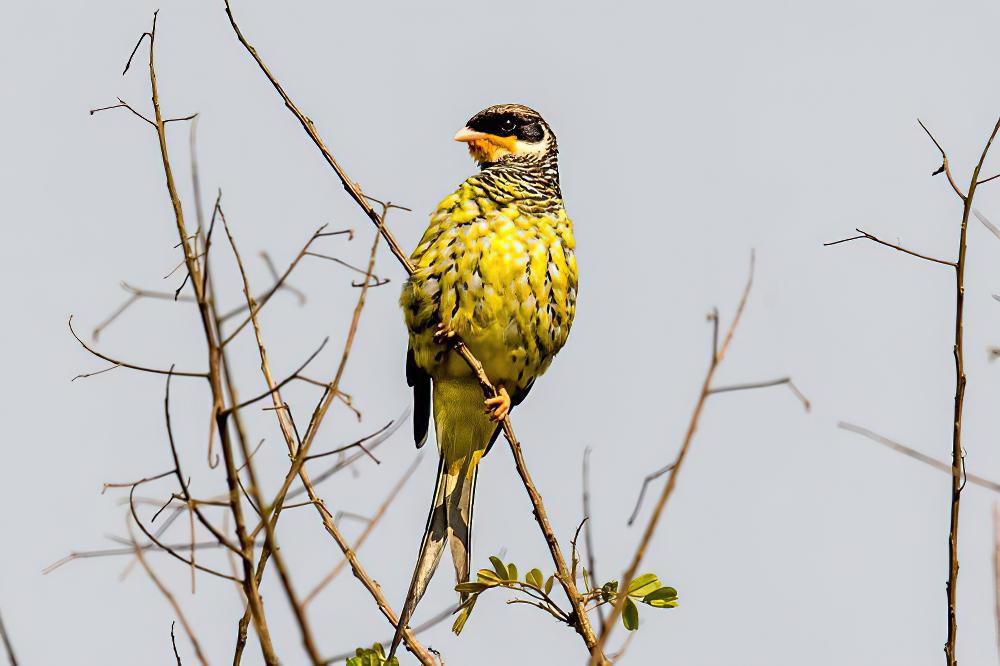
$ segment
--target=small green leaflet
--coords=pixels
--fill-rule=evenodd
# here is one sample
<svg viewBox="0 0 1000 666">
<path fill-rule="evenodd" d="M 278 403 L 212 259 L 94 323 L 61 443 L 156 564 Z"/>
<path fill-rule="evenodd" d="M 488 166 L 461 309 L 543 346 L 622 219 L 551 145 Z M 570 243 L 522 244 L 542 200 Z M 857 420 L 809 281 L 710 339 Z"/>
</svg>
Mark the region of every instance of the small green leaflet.
<svg viewBox="0 0 1000 666">
<path fill-rule="evenodd" d="M 629 631 L 635 631 L 638 627 L 639 623 L 637 607 L 631 598 L 626 598 L 625 604 L 622 615 L 622 621 L 625 628 Z"/>
<path fill-rule="evenodd" d="M 634 578 L 628 587 L 628 595 L 632 597 L 644 597 L 654 591 L 662 587 L 657 575 L 652 573 L 647 573 Z"/>
<path fill-rule="evenodd" d="M 525 581 L 529 584 L 538 589 L 542 589 L 543 585 L 543 575 L 539 568 L 534 568 L 525 574 Z"/>
</svg>

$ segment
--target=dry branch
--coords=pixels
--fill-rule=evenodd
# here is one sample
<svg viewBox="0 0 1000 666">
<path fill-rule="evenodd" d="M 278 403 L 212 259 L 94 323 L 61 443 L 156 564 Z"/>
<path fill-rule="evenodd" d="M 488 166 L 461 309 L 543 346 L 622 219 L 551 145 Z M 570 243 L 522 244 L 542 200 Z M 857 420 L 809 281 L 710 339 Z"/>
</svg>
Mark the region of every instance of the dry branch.
<svg viewBox="0 0 1000 666">
<path fill-rule="evenodd" d="M 838 428 L 861 435 L 871 440 L 946 473 L 951 474 L 952 466 L 920 452 L 910 447 L 885 437 L 868 429 L 852 424 L 840 421 Z M 980 476 L 965 472 L 965 480 L 970 483 L 981 486 L 994 492 L 1000 493 L 1000 484 Z"/>
<path fill-rule="evenodd" d="M 18 666 L 18 663 L 11 640 L 9 636 L 1 614 L 0 616 L 0 639 L 3 643 L 8 656 L 10 666 Z"/>
<path fill-rule="evenodd" d="M 922 122 L 918 121 L 941 155 L 942 164 L 932 175 L 945 172 L 951 187 L 962 203 L 962 211 L 956 261 L 948 261 L 921 254 L 882 240 L 864 231 L 857 230 L 861 235 L 826 244 L 831 245 L 864 238 L 924 260 L 952 267 L 955 272 L 955 301 L 953 349 L 955 373 L 955 389 L 952 424 L 952 449 L 950 515 L 948 538 L 948 580 L 946 585 L 947 637 L 944 647 L 947 666 L 957 666 L 956 646 L 957 632 L 956 598 L 959 567 L 958 552 L 958 533 L 961 493 L 964 486 L 964 453 L 962 443 L 963 408 L 967 381 L 964 363 L 964 323 L 965 281 L 968 223 L 974 210 L 973 201 L 977 186 L 994 178 L 979 179 L 981 170 L 994 140 L 1000 130 L 1000 120 L 998 118 L 973 170 L 967 192 L 963 193 L 952 176 L 946 152 L 940 143 Z M 992 225 L 977 211 L 976 216 L 992 231 Z"/>
</svg>

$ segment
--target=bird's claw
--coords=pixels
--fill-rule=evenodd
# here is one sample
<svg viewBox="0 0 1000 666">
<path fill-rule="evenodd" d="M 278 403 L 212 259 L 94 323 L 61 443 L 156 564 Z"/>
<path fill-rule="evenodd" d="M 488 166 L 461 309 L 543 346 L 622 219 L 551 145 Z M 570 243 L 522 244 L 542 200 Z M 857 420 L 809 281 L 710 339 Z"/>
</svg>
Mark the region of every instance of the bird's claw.
<svg viewBox="0 0 1000 666">
<path fill-rule="evenodd" d="M 485 412 L 490 415 L 490 420 L 496 422 L 503 421 L 509 413 L 511 406 L 511 399 L 506 389 L 502 386 L 500 386 L 496 397 L 486 399 L 484 403 L 486 406 Z"/>
<path fill-rule="evenodd" d="M 452 330 L 448 324 L 440 323 L 437 326 L 433 335 L 434 342 L 438 344 L 446 344 L 451 342 L 456 338 L 456 333 Z"/>
</svg>

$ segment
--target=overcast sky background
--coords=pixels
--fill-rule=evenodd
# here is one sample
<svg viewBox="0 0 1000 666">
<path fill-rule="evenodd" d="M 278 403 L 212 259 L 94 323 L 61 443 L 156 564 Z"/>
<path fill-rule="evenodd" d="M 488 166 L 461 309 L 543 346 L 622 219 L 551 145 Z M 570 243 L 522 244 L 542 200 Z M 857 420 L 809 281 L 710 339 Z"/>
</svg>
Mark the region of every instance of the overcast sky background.
<svg viewBox="0 0 1000 666">
<path fill-rule="evenodd" d="M 936 665 L 944 660 L 949 476 L 835 427 L 841 418 L 866 426 L 945 461 L 951 453 L 953 284 L 952 271 L 864 242 L 822 248 L 859 226 L 923 252 L 953 258 L 962 208 L 942 177 L 929 177 L 941 159 L 915 121 L 920 116 L 944 143 L 963 187 L 998 114 L 996 3 L 977 1 L 635 3 L 284 2 L 235 1 L 244 30 L 365 191 L 414 208 L 389 220 L 404 248 L 413 248 L 437 202 L 475 169 L 452 135 L 476 110 L 511 100 L 539 108 L 559 136 L 564 195 L 576 229 L 581 280 L 578 314 L 570 342 L 513 420 L 563 546 L 580 521 L 581 454 L 592 446 L 597 568 L 602 580 L 620 576 L 640 533 L 624 525 L 644 474 L 673 460 L 708 359 L 710 307 L 731 316 L 755 247 L 759 266 L 753 295 L 719 381 L 726 384 L 791 375 L 815 405 L 808 415 L 784 387 L 713 397 L 645 564 L 681 593 L 676 610 L 647 610 L 624 663 L 775 666 Z M 361 264 L 373 231 L 233 36 L 219 1 L 122 1 L 14 4 L 0 24 L 0 117 L 4 368 L 0 607 L 22 664 L 171 664 L 169 606 L 139 570 L 118 582 L 127 559 L 81 560 L 43 577 L 42 568 L 72 550 L 113 546 L 103 535 L 126 533 L 121 491 L 100 495 L 100 486 L 162 472 L 171 466 L 162 420 L 162 378 L 120 370 L 70 384 L 73 375 L 106 367 L 79 348 L 65 327 L 71 313 L 85 334 L 125 298 L 118 281 L 173 290 L 181 275 L 162 280 L 180 258 L 154 134 L 128 112 L 86 113 L 121 96 L 145 111 L 149 103 L 145 66 L 120 76 L 125 58 L 159 6 L 158 73 L 166 115 L 200 112 L 199 142 L 206 201 L 218 186 L 256 286 L 270 279 L 256 252 L 265 248 L 283 266 L 316 227 L 355 228 L 357 238 L 324 240 L 323 250 Z M 376 270 L 393 282 L 372 291 L 344 383 L 365 414 L 363 424 L 338 405 L 326 421 L 314 450 L 330 449 L 381 426 L 410 403 L 403 375 L 405 332 L 396 302 L 402 271 L 384 250 Z M 1000 242 L 976 222 L 969 230 L 966 445 L 968 472 L 1000 478 L 997 409 L 1000 366 L 988 364 L 986 349 L 1000 340 Z M 275 374 L 283 377 L 328 334 L 332 341 L 310 373 L 327 378 L 335 367 L 355 297 L 350 272 L 319 260 L 304 264 L 291 281 L 310 297 L 305 308 L 281 293 L 261 317 Z M 452 664 L 583 663 L 579 638 L 529 607 L 505 607 L 503 593 L 484 596 L 460 639 L 443 623 L 422 636 Z M 968 485 L 962 501 L 958 655 L 963 665 L 995 664 L 991 493 Z M 552 567 L 506 447 L 499 445 L 483 464 L 477 501 L 476 565 L 502 550 L 523 569 Z M 135 362 L 189 369 L 204 367 L 204 346 L 193 307 L 144 301 L 100 337 L 99 348 Z M 402 602 L 429 502 L 435 464 L 433 448 L 359 556 L 396 607 Z M 149 557 L 182 602 L 213 663 L 229 663 L 241 608 L 232 585 L 202 575 L 192 598 L 186 568 L 160 554 Z M 327 655 L 387 637 L 389 628 L 357 581 L 345 574 L 310 608 L 313 628 Z M 319 487 L 330 508 L 370 515 L 416 455 L 405 428 L 381 448 L 381 467 L 367 461 Z M 177 379 L 173 412 L 178 441 L 197 494 L 211 495 L 223 487 L 221 472 L 204 467 L 209 415 L 205 386 Z M 283 517 L 279 535 L 299 589 L 306 590 L 341 558 L 312 511 L 297 508 Z M 306 662 L 282 592 L 271 574 L 264 587 L 278 649 L 288 665 Z M 272 494 L 288 464 L 271 412 L 252 412 L 253 436 L 268 438 L 256 461 Z M 189 217 L 193 218 L 185 125 L 170 126 L 172 154 Z M 445 562 L 417 613 L 418 622 L 453 602 L 451 566 Z M 235 346 L 245 396 L 263 390 L 251 335 Z M 230 251 L 220 243 L 217 268 L 224 306 L 240 303 L 238 279 Z M 1000 181 L 977 194 L 977 208 L 1000 223 Z M 303 423 L 318 392 L 300 385 L 286 395 Z M 186 665 L 195 661 L 188 642 L 178 637 Z M 261 663 L 252 642 L 243 663 Z M 187 539 L 181 520 L 169 540 Z M 352 539 L 362 526 L 344 520 Z M 220 553 L 202 559 L 224 568 Z"/>
</svg>

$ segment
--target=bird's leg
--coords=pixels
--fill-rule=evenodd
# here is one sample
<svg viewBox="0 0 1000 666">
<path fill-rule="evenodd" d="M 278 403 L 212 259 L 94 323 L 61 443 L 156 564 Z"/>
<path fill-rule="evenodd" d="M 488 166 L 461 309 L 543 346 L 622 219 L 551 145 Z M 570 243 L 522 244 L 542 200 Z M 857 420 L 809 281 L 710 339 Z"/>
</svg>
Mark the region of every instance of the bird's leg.
<svg viewBox="0 0 1000 666">
<path fill-rule="evenodd" d="M 503 421 L 509 413 L 511 406 L 511 399 L 506 389 L 503 385 L 498 385 L 498 396 L 486 399 L 484 402 L 486 406 L 485 412 L 490 415 L 490 420 L 497 422 Z"/>
<path fill-rule="evenodd" d="M 456 338 L 456 333 L 451 328 L 449 324 L 439 323 L 435 329 L 433 336 L 434 342 L 440 344 L 447 344 L 452 342 Z"/>
</svg>

